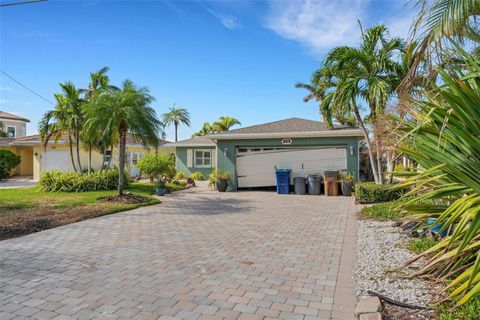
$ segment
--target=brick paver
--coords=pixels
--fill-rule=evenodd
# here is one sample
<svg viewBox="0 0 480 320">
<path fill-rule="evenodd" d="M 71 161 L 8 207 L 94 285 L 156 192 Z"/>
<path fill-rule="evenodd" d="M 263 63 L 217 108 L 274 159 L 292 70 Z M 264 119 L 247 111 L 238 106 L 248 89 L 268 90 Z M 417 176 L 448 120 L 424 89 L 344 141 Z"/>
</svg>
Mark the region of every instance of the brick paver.
<svg viewBox="0 0 480 320">
<path fill-rule="evenodd" d="M 218 193 L 201 188 L 166 196 L 162 204 L 102 217 L 0 242 L 0 319 L 276 319 L 348 319 L 354 306 L 349 283 L 349 273 L 354 259 L 353 236 L 344 231 L 352 232 L 353 206 L 351 199 L 340 197 L 281 195 L 269 192 Z M 345 241 L 349 241 L 347 257 L 341 255 Z"/>
</svg>

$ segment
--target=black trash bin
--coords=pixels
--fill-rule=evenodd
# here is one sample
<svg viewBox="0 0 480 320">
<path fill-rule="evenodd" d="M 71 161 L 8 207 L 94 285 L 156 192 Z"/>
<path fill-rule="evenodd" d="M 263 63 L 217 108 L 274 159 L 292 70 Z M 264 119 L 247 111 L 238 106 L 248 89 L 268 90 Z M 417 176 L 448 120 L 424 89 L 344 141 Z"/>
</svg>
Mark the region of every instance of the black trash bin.
<svg viewBox="0 0 480 320">
<path fill-rule="evenodd" d="M 303 177 L 296 177 L 292 180 L 294 180 L 294 190 L 295 194 L 301 195 L 305 195 L 306 193 L 306 179 Z"/>
<path fill-rule="evenodd" d="M 307 177 L 308 185 L 308 194 L 315 195 L 319 195 L 321 192 L 321 190 L 322 176 L 318 175 L 311 175 Z"/>
</svg>

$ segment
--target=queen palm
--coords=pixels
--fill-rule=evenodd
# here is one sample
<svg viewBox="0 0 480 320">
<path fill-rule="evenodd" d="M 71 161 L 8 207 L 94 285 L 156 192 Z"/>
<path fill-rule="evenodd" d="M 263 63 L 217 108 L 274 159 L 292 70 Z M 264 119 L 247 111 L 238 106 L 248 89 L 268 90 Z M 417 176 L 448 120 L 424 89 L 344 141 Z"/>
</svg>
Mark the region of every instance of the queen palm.
<svg viewBox="0 0 480 320">
<path fill-rule="evenodd" d="M 209 122 L 205 122 L 200 130 L 192 135 L 192 137 L 200 136 L 204 136 L 209 134 L 212 133 L 213 129 L 211 124 Z"/>
<path fill-rule="evenodd" d="M 177 108 L 175 105 L 169 109 L 169 112 L 163 114 L 163 123 L 166 125 L 173 125 L 175 129 L 175 141 L 178 141 L 178 128 L 180 124 L 184 124 L 188 126 L 190 126 L 190 115 L 188 111 L 186 109 L 182 108 Z"/>
<path fill-rule="evenodd" d="M 87 130 L 98 130 L 101 136 L 105 136 L 114 135 L 118 136 L 119 146 L 119 173 L 118 194 L 122 197 L 124 188 L 124 174 L 126 154 L 126 141 L 127 133 L 129 133 L 137 140 L 143 144 L 158 147 L 158 137 L 162 124 L 157 118 L 155 111 L 149 106 L 155 99 L 150 94 L 148 88 L 138 88 L 129 80 L 125 80 L 120 89 L 112 89 L 100 92 L 99 94 L 94 96 L 86 108 L 87 119 L 86 124 Z"/>
<path fill-rule="evenodd" d="M 58 140 L 64 133 L 68 136 L 70 155 L 73 169 L 81 171 L 82 169 L 80 159 L 80 135 L 84 119 L 82 107 L 83 100 L 80 97 L 80 91 L 70 81 L 59 85 L 63 91 L 54 95 L 56 102 L 54 110 L 49 111 L 44 114 L 39 124 L 39 131 L 44 147 L 46 147 L 50 139 Z M 75 164 L 73 152 L 73 142 L 76 146 L 77 165 Z"/>
<path fill-rule="evenodd" d="M 240 121 L 237 119 L 232 117 L 226 116 L 221 116 L 217 121 L 212 124 L 212 130 L 216 132 L 221 132 L 231 130 L 229 129 L 235 125 L 241 125 Z"/>
<path fill-rule="evenodd" d="M 389 39 L 387 36 L 388 30 L 384 25 L 378 25 L 362 32 L 361 44 L 356 47 L 343 46 L 335 48 L 326 56 L 324 64 L 318 72 L 323 77 L 332 79 L 330 88 L 326 88 L 331 100 L 324 107 L 332 114 L 338 113 L 353 112 L 359 125 L 363 131 L 368 147 L 372 170 L 376 183 L 383 183 L 382 163 L 383 153 L 382 143 L 381 120 L 384 115 L 388 100 L 394 95 L 399 76 L 395 72 L 398 68 L 398 64 L 393 55 L 402 53 L 404 49 L 404 42 L 398 38 Z M 362 101 L 368 108 L 368 119 L 373 132 L 373 142 L 369 134 L 365 120 L 361 115 L 359 105 Z M 373 143 L 375 147 L 375 160 L 373 153 Z"/>
</svg>

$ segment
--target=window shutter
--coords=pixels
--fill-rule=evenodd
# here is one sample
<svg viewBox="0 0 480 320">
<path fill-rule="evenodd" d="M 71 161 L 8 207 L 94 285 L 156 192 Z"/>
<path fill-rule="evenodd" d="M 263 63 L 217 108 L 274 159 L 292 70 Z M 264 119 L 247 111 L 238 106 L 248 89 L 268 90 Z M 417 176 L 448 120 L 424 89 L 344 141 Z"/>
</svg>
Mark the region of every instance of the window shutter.
<svg viewBox="0 0 480 320">
<path fill-rule="evenodd" d="M 211 152 L 211 167 L 217 167 L 216 160 L 216 149 L 212 149 Z"/>
<path fill-rule="evenodd" d="M 187 149 L 187 167 L 191 168 L 192 166 L 193 168 L 193 150 L 191 149 Z"/>
</svg>

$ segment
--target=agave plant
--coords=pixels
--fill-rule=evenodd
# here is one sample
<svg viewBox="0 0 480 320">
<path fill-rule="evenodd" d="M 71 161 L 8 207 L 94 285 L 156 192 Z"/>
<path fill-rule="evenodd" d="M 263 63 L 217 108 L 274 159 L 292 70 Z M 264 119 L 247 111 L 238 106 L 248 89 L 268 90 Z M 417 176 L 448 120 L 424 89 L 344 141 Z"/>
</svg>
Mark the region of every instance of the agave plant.
<svg viewBox="0 0 480 320">
<path fill-rule="evenodd" d="M 405 136 L 399 150 L 418 162 L 420 170 L 417 175 L 407 179 L 402 185 L 410 187 L 411 191 L 406 195 L 402 206 L 420 222 L 425 221 L 429 218 L 435 218 L 437 223 L 443 225 L 441 230 L 451 230 L 450 234 L 441 240 L 433 247 L 410 261 L 412 262 L 423 256 L 428 257 L 428 262 L 414 276 L 433 276 L 445 280 L 452 280 L 446 288 L 450 298 L 457 298 L 457 305 L 461 305 L 480 292 L 480 72 L 480 62 L 463 52 L 467 68 L 449 73 L 439 71 L 442 81 L 435 91 L 427 95 L 425 100 L 419 101 L 414 109 L 412 121 L 403 121 Z"/>
</svg>

